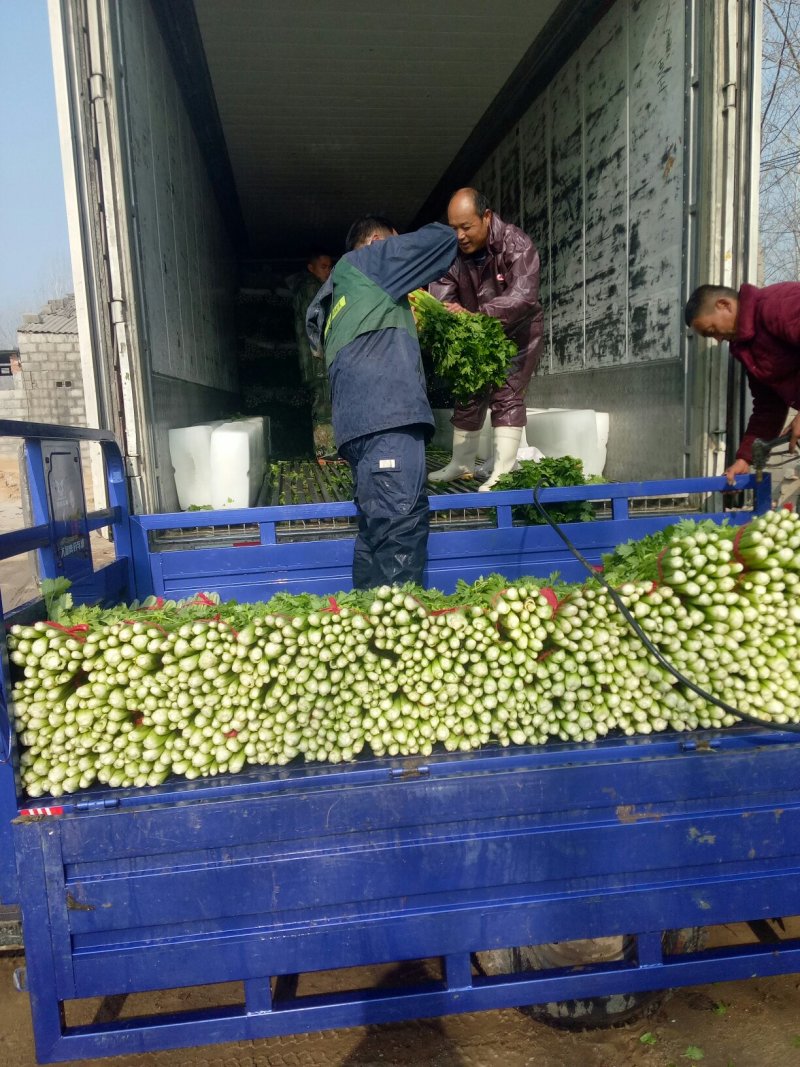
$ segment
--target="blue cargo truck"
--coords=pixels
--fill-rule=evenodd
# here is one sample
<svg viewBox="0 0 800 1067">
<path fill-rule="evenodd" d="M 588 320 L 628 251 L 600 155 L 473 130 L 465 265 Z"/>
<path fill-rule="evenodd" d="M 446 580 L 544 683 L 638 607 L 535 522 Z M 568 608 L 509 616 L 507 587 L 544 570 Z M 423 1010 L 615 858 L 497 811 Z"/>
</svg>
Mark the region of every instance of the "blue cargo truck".
<svg viewBox="0 0 800 1067">
<path fill-rule="evenodd" d="M 221 4 L 207 0 L 48 0 L 87 419 L 102 431 L 6 425 L 3 432 L 26 439 L 32 516 L 28 530 L 0 535 L 2 557 L 35 551 L 41 577 L 69 576 L 76 600 L 114 603 L 153 594 L 176 598 L 208 590 L 246 603 L 282 590 L 334 593 L 349 586 L 352 503 L 312 503 L 198 515 L 178 514 L 168 430 L 229 417 L 243 408 L 237 375 L 238 303 L 269 277 L 296 269 L 314 247 L 337 254 L 352 218 L 380 207 L 404 229 L 440 217 L 452 190 L 467 183 L 482 188 L 501 217 L 529 231 L 540 250 L 546 347 L 530 403 L 609 412 L 608 486 L 546 491 L 542 500 L 604 500 L 604 518 L 569 530 L 589 559 L 674 520 L 670 512 L 643 512 L 635 500 L 681 498 L 702 514 L 720 515 L 720 474 L 737 438 L 742 415 L 724 352 L 702 351 L 682 327 L 681 304 L 696 284 L 712 279 L 735 285 L 755 278 L 759 60 L 759 2 L 684 3 L 680 0 L 544 0 L 537 5 L 457 3 Z M 796 970 L 794 943 L 701 951 L 700 927 L 796 913 L 794 736 L 740 728 L 711 736 L 677 735 L 272 769 L 145 789 L 96 789 L 62 798 L 25 797 L 17 770 L 13 709 L 5 699 L 0 759 L 0 901 L 21 904 L 38 1057 L 45 1062 L 512 1005 L 545 1004 L 587 1021 L 634 1009 L 649 991 L 692 982 Z M 552 530 L 515 525 L 511 510 L 531 494 L 459 496 L 462 521 L 450 521 L 453 497 L 434 497 L 428 582 L 445 590 L 486 573 L 582 576 Z M 298 974 L 417 959 L 430 961 L 427 985 L 296 997 Z M 141 991 L 237 983 L 240 995 L 211 1009 L 115 1019 L 114 1004 Z M 75 447 L 93 441 L 93 515 L 52 501 L 55 473 L 78 468 Z M 111 526 L 117 561 L 96 570 L 84 539 Z M 768 507 L 767 479 L 751 487 L 756 512 Z M 6 622 L 44 616 L 39 604 L 8 614 Z M 87 997 L 109 1008 L 85 1024 Z"/>
<path fill-rule="evenodd" d="M 314 765 L 299 763 L 141 789 L 98 788 L 54 798 L 26 798 L 21 787 L 7 664 L 3 672 L 0 850 L 3 903 L 20 902 L 37 1056 L 51 1062 L 511 1006 L 544 1004 L 581 1022 L 624 1016 L 652 991 L 680 985 L 800 970 L 799 945 L 791 940 L 706 949 L 701 928 L 800 913 L 797 867 L 797 734 L 748 728 L 503 749 Z M 334 522 L 355 513 L 348 502 L 204 513 L 203 530 L 225 527 L 229 541 L 188 547 L 153 536 L 160 530 L 186 531 L 197 525 L 196 514 L 133 515 L 128 508 L 122 455 L 110 432 L 3 422 L 0 432 L 24 437 L 31 502 L 31 526 L 0 536 L 0 557 L 36 551 L 42 577 L 70 577 L 75 602 L 125 602 L 151 594 L 174 598 L 208 589 L 245 603 L 280 591 L 332 593 L 348 588 L 352 535 L 298 539 L 291 523 Z M 513 524 L 511 506 L 531 501 L 530 491 L 467 495 L 460 502 L 489 516 L 483 527 L 432 532 L 428 584 L 447 590 L 481 574 L 583 576 L 552 529 Z M 575 499 L 606 501 L 605 517 L 565 528 L 592 564 L 617 544 L 674 523 L 675 513 L 631 511 L 631 501 L 683 497 L 708 515 L 724 482 L 716 478 L 545 490 L 542 503 Z M 96 1013 L 94 1022 L 78 1022 L 82 1000 L 100 997 L 115 1005 L 139 993 L 239 982 L 240 996 L 166 1015 Z M 303 996 L 300 974 L 412 960 L 428 960 L 429 982 Z M 85 515 L 77 447 L 86 438 L 100 443 L 108 472 L 109 507 Z M 91 529 L 112 528 L 117 560 L 95 570 L 87 544 Z M 746 477 L 737 486 L 752 491 L 752 509 L 726 513 L 734 523 L 769 508 L 769 481 Z M 5 623 L 44 616 L 40 602 L 6 614 Z M 75 469 L 69 514 L 64 514 L 65 468 Z M 244 524 L 251 531 L 243 542 L 230 539 L 230 529 Z M 452 497 L 432 497 L 433 510 L 452 509 Z"/>
</svg>

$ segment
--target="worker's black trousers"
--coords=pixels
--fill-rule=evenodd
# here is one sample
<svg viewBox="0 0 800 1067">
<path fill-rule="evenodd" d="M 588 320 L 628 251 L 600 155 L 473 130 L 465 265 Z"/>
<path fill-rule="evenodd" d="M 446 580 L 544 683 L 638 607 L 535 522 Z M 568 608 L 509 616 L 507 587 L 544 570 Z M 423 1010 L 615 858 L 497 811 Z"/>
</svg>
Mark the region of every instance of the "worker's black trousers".
<svg viewBox="0 0 800 1067">
<path fill-rule="evenodd" d="M 353 587 L 361 589 L 412 582 L 421 585 L 427 557 L 427 542 L 429 530 L 429 510 L 426 490 L 425 427 L 414 425 L 379 432 L 350 440 L 339 451 L 351 466 L 354 484 L 354 498 L 358 508 L 359 532 L 354 546 Z"/>
</svg>

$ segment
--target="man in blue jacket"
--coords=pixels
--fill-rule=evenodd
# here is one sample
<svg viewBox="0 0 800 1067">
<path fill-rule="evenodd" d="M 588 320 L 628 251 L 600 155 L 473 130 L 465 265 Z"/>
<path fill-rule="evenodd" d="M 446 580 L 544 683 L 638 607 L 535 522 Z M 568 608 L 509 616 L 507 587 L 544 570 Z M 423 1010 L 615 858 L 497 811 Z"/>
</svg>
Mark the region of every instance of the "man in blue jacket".
<svg viewBox="0 0 800 1067">
<path fill-rule="evenodd" d="M 407 295 L 444 274 L 455 258 L 458 243 L 451 228 L 436 223 L 400 237 L 388 219 L 370 215 L 356 221 L 347 235 L 347 251 L 320 290 L 307 314 L 307 330 L 313 349 L 323 351 L 331 385 L 333 427 L 337 448 L 352 470 L 359 521 L 353 564 L 353 586 L 364 589 L 386 584 L 421 583 L 427 555 L 429 512 L 426 490 L 425 445 L 435 425 L 426 393 L 416 329 Z"/>
</svg>

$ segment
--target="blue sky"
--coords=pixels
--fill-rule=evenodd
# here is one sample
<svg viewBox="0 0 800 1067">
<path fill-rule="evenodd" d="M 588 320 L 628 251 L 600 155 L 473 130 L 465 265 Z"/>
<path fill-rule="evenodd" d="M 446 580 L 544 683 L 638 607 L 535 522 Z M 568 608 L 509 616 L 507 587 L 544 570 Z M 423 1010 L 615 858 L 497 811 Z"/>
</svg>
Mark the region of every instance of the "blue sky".
<svg viewBox="0 0 800 1067">
<path fill-rule="evenodd" d="M 8 327 L 25 311 L 36 311 L 48 299 L 48 290 L 57 276 L 61 280 L 69 271 L 68 240 L 50 50 L 46 0 L 0 0 L 0 183 L 0 344 L 5 344 Z"/>
</svg>

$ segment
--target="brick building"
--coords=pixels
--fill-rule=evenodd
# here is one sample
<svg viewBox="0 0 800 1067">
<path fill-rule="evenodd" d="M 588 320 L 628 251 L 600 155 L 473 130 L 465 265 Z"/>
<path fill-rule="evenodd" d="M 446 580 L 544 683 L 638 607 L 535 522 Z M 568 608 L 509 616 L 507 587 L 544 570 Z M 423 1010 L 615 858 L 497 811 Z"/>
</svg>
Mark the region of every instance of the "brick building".
<svg viewBox="0 0 800 1067">
<path fill-rule="evenodd" d="M 39 313 L 25 315 L 17 333 L 18 349 L 0 351 L 0 419 L 86 426 L 86 417 L 74 296 L 70 294 L 64 298 L 49 301 Z M 16 439 L 0 440 L 0 455 L 15 455 L 19 446 Z"/>
<path fill-rule="evenodd" d="M 52 300 L 36 315 L 26 315 L 18 331 L 18 342 L 23 390 L 27 406 L 27 419 L 36 422 L 72 425 L 86 425 L 86 417 L 74 296 L 70 295 L 62 299 Z M 0 393 L 0 407 L 4 403 Z"/>
<path fill-rule="evenodd" d="M 28 418 L 28 406 L 21 369 L 21 364 L 18 350 L 14 349 L 0 350 L 0 419 L 23 420 Z"/>
</svg>

